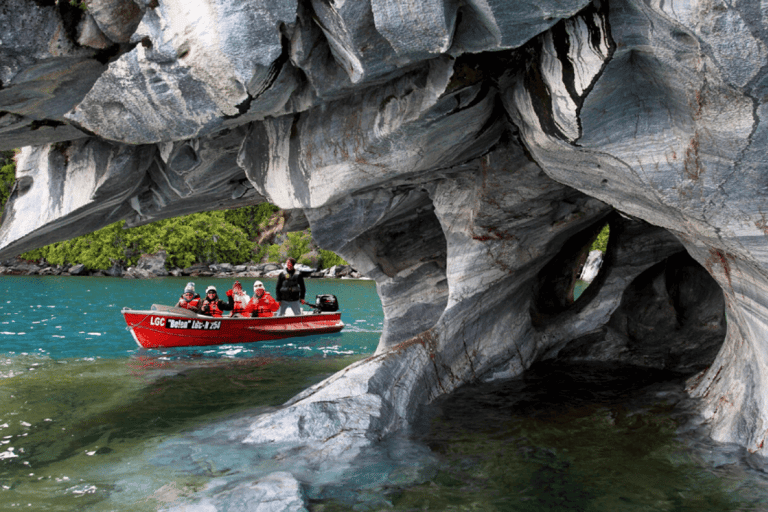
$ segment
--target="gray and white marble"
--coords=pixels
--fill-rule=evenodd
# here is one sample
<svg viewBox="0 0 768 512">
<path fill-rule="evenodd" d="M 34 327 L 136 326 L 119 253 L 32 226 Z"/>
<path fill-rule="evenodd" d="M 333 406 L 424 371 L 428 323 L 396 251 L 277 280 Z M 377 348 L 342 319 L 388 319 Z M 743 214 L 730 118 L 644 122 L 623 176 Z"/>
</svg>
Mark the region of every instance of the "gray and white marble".
<svg viewBox="0 0 768 512">
<path fill-rule="evenodd" d="M 618 0 L 522 2 L 491 0 L 358 1 L 136 0 L 137 9 L 120 10 L 118 2 L 93 2 L 93 12 L 78 18 L 65 9 L 12 0 L 20 15 L 0 7 L 0 149 L 26 146 L 18 157 L 18 180 L 0 227 L 0 259 L 125 218 L 131 226 L 191 212 L 273 202 L 310 227 L 320 246 L 335 251 L 376 282 L 386 317 L 377 353 L 299 395 L 278 411 L 253 418 L 243 443 L 303 446 L 322 458 L 355 451 L 409 425 L 420 406 L 469 382 L 516 376 L 544 358 L 612 360 L 696 372 L 688 384 L 713 437 L 767 456 L 768 389 L 768 213 L 764 155 L 768 147 L 768 26 L 764 10 L 755 2 Z M 581 298 L 573 301 L 573 284 L 591 240 L 607 221 L 613 233 L 602 269 Z M 683 334 L 676 341 L 664 336 L 672 326 Z M 99 50 L 99 33 L 115 45 Z"/>
</svg>

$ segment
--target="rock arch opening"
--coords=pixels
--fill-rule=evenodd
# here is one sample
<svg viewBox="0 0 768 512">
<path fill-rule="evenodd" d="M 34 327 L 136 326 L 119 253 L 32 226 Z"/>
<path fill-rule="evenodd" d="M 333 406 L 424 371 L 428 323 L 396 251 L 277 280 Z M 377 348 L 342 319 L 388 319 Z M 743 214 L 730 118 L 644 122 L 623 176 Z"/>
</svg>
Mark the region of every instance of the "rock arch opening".
<svg viewBox="0 0 768 512">
<path fill-rule="evenodd" d="M 573 289 L 573 300 L 577 301 L 585 289 L 589 287 L 598 275 L 601 270 L 610 237 L 610 225 L 606 222 L 600 232 L 598 233 L 586 252 L 582 251 L 579 256 L 580 269 L 577 274 L 578 276 Z"/>
<path fill-rule="evenodd" d="M 608 255 L 611 250 L 610 225 L 616 222 L 617 214 L 610 214 L 574 235 L 565 242 L 557 254 L 539 273 L 534 286 L 531 316 L 534 326 L 542 327 L 567 311 L 574 314 L 586 305 L 598 292 L 608 267 Z M 590 271 L 595 273 L 589 276 L 589 283 L 581 279 L 593 248 L 595 253 L 599 253 L 590 264 Z M 599 238 L 601 250 L 595 249 Z"/>
<path fill-rule="evenodd" d="M 620 304 L 603 328 L 568 344 L 558 355 L 558 359 L 612 361 L 685 374 L 693 374 L 706 368 L 713 362 L 725 339 L 726 333 L 725 299 L 721 288 L 708 272 L 686 252 L 682 251 L 668 257 L 639 274 L 624 290 Z"/>
</svg>

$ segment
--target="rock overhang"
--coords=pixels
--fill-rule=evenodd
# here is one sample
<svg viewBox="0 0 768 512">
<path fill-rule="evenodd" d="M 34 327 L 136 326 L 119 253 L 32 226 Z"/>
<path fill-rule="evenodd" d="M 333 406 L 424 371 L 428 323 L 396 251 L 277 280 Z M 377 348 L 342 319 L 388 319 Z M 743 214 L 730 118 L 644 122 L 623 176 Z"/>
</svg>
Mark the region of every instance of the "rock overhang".
<svg viewBox="0 0 768 512">
<path fill-rule="evenodd" d="M 551 2 L 452 1 L 272 2 L 102 0 L 75 19 L 55 5 L 25 3 L 17 7 L 41 28 L 8 45 L 12 12 L 0 12 L 2 87 L 0 91 L 0 148 L 27 146 L 18 157 L 18 182 L 0 227 L 0 254 L 8 256 L 126 218 L 131 226 L 190 212 L 270 202 L 305 215 L 319 244 L 337 252 L 376 279 L 386 318 L 378 354 L 367 368 L 369 385 L 361 403 L 379 403 L 383 414 L 365 428 L 381 433 L 408 421 L 408 406 L 448 392 L 467 381 L 517 375 L 539 358 L 556 356 L 571 341 L 609 327 L 633 278 L 684 248 L 722 288 L 729 321 L 725 345 L 711 367 L 693 386 L 716 436 L 761 451 L 768 406 L 760 392 L 767 377 L 761 339 L 768 320 L 765 196 L 760 169 L 766 141 L 764 125 L 765 30 L 751 8 L 721 3 L 712 11 L 690 4 L 683 10 L 631 0 Z M 568 242 L 604 219 L 614 209 L 636 220 L 615 217 L 617 252 L 606 259 L 611 269 L 577 308 L 564 308 L 540 326 L 533 320 L 544 271 Z M 405 384 L 390 391 L 383 383 L 395 375 Z M 105 41 L 112 50 L 105 64 L 102 60 Z"/>
</svg>

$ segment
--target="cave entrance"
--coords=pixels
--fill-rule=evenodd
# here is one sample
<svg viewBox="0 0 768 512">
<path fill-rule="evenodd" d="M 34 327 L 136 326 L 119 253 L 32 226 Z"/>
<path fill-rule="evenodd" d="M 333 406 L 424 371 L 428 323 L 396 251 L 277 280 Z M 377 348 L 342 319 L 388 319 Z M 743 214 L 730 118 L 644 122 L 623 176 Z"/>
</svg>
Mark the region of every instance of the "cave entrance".
<svg viewBox="0 0 768 512">
<path fill-rule="evenodd" d="M 696 373 L 711 365 L 725 340 L 726 328 L 725 299 L 721 288 L 708 272 L 686 252 L 682 251 L 672 255 L 642 272 L 624 290 L 620 304 L 608 321 L 599 331 L 589 333 L 569 343 L 557 356 L 560 361 L 607 361 L 688 375 Z"/>
<path fill-rule="evenodd" d="M 619 307 L 608 322 L 607 328 L 626 340 L 629 362 L 640 365 L 686 373 L 694 373 L 707 367 L 713 362 L 725 339 L 726 333 L 725 299 L 721 288 L 708 272 L 685 251 L 669 257 L 640 274 L 626 289 Z"/>
</svg>

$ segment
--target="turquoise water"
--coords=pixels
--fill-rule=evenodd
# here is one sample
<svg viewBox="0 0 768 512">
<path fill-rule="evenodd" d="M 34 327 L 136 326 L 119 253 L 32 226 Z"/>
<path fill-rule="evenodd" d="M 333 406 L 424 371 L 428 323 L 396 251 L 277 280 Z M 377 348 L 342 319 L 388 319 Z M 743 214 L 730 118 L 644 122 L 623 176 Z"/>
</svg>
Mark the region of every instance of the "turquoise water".
<svg viewBox="0 0 768 512">
<path fill-rule="evenodd" d="M 212 499 L 227 509 L 217 493 L 276 469 L 308 475 L 318 472 L 312 460 L 290 453 L 279 456 L 240 442 L 253 417 L 282 403 L 306 387 L 374 351 L 382 328 L 382 314 L 374 283 L 369 281 L 307 280 L 308 298 L 326 292 L 338 296 L 347 328 L 341 333 L 265 343 L 167 350 L 140 350 L 124 327 L 122 307 L 147 308 L 154 303 L 174 304 L 187 279 L 125 280 L 108 278 L 6 277 L 0 279 L 5 298 L 0 305 L 0 510 L 156 511 Z M 402 511 L 713 511 L 768 510 L 768 483 L 765 474 L 752 468 L 744 449 L 710 442 L 702 431 L 691 426 L 692 417 L 681 377 L 610 365 L 549 366 L 539 364 L 519 380 L 469 387 L 434 404 L 412 430 L 385 439 L 363 452 L 351 466 L 326 461 L 318 479 L 302 479 L 311 512 L 395 510 Z M 213 283 L 223 292 L 232 280 L 199 279 L 197 289 Z"/>
<path fill-rule="evenodd" d="M 375 350 L 381 332 L 383 317 L 373 281 L 351 280 L 306 280 L 308 301 L 313 303 L 316 294 L 329 293 L 337 296 L 342 310 L 342 320 L 347 325 L 342 333 L 247 345 L 153 351 L 141 350 L 127 331 L 121 312 L 122 308 L 147 309 L 154 303 L 174 305 L 177 301 L 188 278 L 166 278 L 147 280 L 134 280 L 91 277 L 5 276 L 0 279 L 0 293 L 6 300 L 0 300 L 0 355 L 34 354 L 55 359 L 78 358 L 124 358 L 139 354 L 155 355 L 162 354 L 172 357 L 250 357 L 264 354 L 290 356 L 308 356 L 328 354 L 366 354 Z M 216 286 L 222 297 L 234 280 L 212 279 L 197 279 L 196 290 L 201 291 L 211 284 Z M 268 291 L 274 294 L 275 279 L 262 279 Z M 243 287 L 248 293 L 251 289 L 253 280 L 243 280 Z"/>
<path fill-rule="evenodd" d="M 212 475 L 180 474 L 150 458 L 157 446 L 196 427 L 260 407 L 277 406 L 305 388 L 375 350 L 382 328 L 383 315 L 373 281 L 333 280 L 307 280 L 307 299 L 312 301 L 317 294 L 330 293 L 338 297 L 346 327 L 339 333 L 248 344 L 176 349 L 149 350 L 138 347 L 125 327 L 121 308 L 147 309 L 154 303 L 175 304 L 188 278 L 133 280 L 94 277 L 0 276 L 0 289 L 5 300 L 0 301 L 0 510 L 158 510 L 174 496 L 190 493 L 204 485 Z M 213 283 L 222 293 L 232 286 L 233 280 L 196 279 L 198 291 Z M 276 280 L 262 279 L 269 291 Z M 252 287 L 252 280 L 242 280 L 246 290 Z"/>
</svg>

